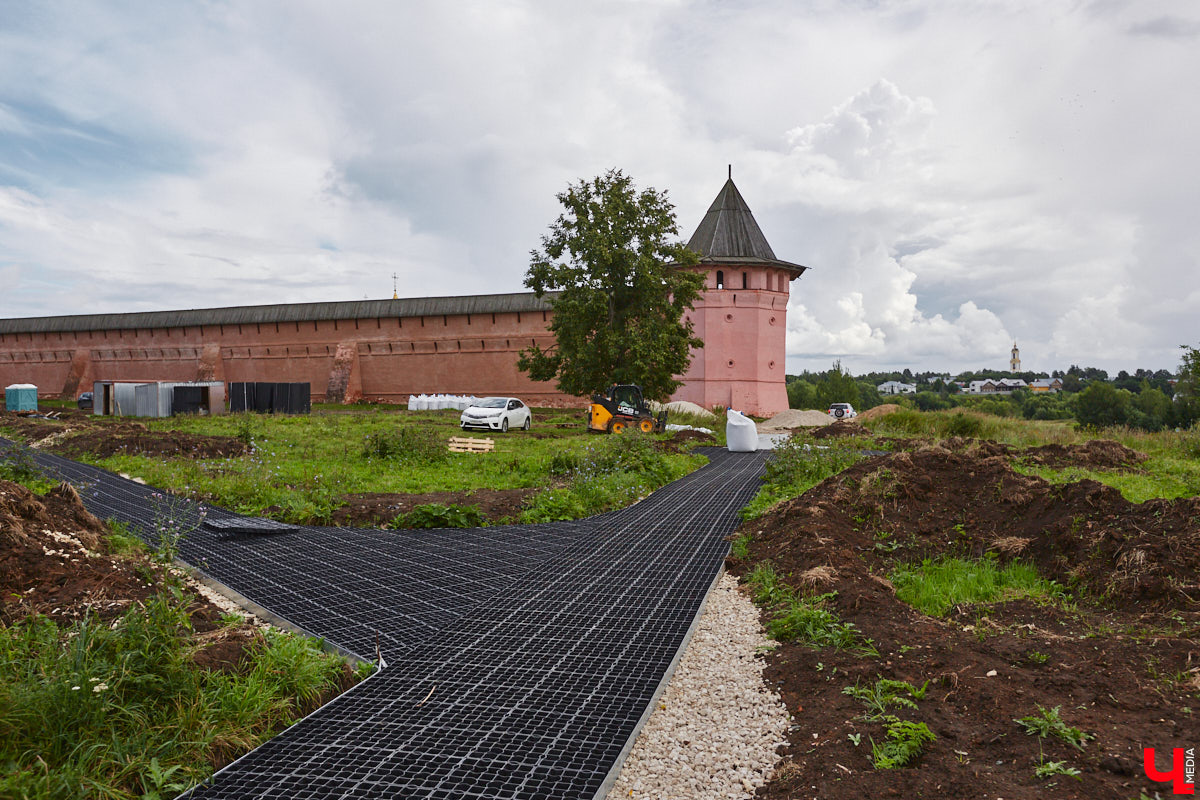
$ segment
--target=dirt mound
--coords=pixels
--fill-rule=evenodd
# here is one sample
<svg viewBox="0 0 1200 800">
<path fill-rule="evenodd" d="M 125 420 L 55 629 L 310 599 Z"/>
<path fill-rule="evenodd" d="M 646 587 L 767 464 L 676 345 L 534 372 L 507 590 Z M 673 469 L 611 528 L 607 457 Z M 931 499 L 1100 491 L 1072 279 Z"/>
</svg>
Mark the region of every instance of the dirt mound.
<svg viewBox="0 0 1200 800">
<path fill-rule="evenodd" d="M 1147 459 L 1146 455 L 1111 440 L 1092 440 L 1078 445 L 1067 445 L 1051 444 L 1024 450 L 1020 455 L 1030 462 L 1054 468 L 1076 466 L 1101 471 L 1134 470 Z"/>
<path fill-rule="evenodd" d="M 186 456 L 194 458 L 224 458 L 240 456 L 248 451 L 248 446 L 237 438 L 193 434 L 177 431 L 151 431 L 136 423 L 123 423 L 67 435 L 44 448 L 66 456 L 76 456 L 86 453 L 98 457 L 107 457 L 117 454 L 133 454 L 155 456 Z"/>
<path fill-rule="evenodd" d="M 809 434 L 813 439 L 821 439 L 854 436 L 869 436 L 870 432 L 865 428 L 857 423 L 852 421 L 841 420 L 827 426 L 813 429 Z"/>
<path fill-rule="evenodd" d="M 771 430 L 779 431 L 805 427 L 829 426 L 836 420 L 824 412 L 813 410 L 787 409 L 757 425 L 760 431 Z"/>
<path fill-rule="evenodd" d="M 1034 560 L 1044 574 L 1065 584 L 1083 585 L 1113 601 L 1160 608 L 1200 609 L 1200 587 L 1195 586 L 1200 564 L 1200 528 L 1193 521 L 1200 516 L 1200 500 L 1155 500 L 1135 506 L 1114 489 L 1090 480 L 1055 487 L 1039 478 L 1016 474 L 1007 459 L 1008 447 L 985 441 L 968 450 L 955 451 L 943 445 L 874 458 L 859 463 L 833 480 L 835 500 L 840 500 L 844 513 L 877 517 L 876 529 L 912 539 L 917 549 L 931 555 L 965 548 L 978 557 L 1004 536 L 1030 540 L 1021 556 Z"/>
<path fill-rule="evenodd" d="M 392 523 L 399 514 L 408 512 L 417 506 L 428 504 L 478 506 L 487 522 L 494 524 L 515 519 L 523 509 L 525 505 L 540 490 L 531 488 L 503 490 L 480 489 L 471 491 L 427 493 L 423 494 L 369 493 L 344 495 L 339 499 L 346 504 L 335 510 L 332 515 L 332 524 L 339 526 L 376 527 Z"/>
<path fill-rule="evenodd" d="M 69 457 L 77 457 L 86 454 L 102 458 L 120 453 L 159 456 L 186 456 L 194 458 L 220 458 L 240 456 L 249 451 L 248 446 L 236 438 L 193 434 L 179 431 L 153 431 L 143 424 L 126 420 L 95 417 L 81 413 L 58 420 L 52 420 L 6 414 L 0 421 L 29 441 L 33 447 Z"/>
<path fill-rule="evenodd" d="M 883 404 L 864 411 L 858 414 L 858 419 L 863 420 L 872 420 L 899 411 L 902 407 L 896 404 Z"/>
<path fill-rule="evenodd" d="M 143 599 L 151 593 L 144 576 L 123 562 L 103 553 L 105 526 L 84 508 L 73 488 L 65 484 L 40 498 L 19 484 L 0 480 L 0 624 L 8 624 L 34 611 L 61 620 L 79 618 L 88 613 L 107 619 L 122 613 L 132 599 Z"/>
<path fill-rule="evenodd" d="M 1193 707 L 1200 680 L 1196 621 L 1200 621 L 1200 500 L 1187 499 L 1130 504 L 1117 491 L 1090 480 L 1061 486 L 1014 472 L 1006 446 L 964 440 L 868 458 L 742 529 L 750 537 L 749 558 L 728 562 L 736 574 L 767 558 L 784 581 L 807 593 L 831 593 L 829 607 L 874 642 L 878 657 L 793 643 L 772 652 L 764 679 L 778 686 L 795 719 L 789 745 L 775 779 L 757 795 L 770 798 L 809 796 L 817 785 L 824 800 L 885 796 L 1044 798 L 1125 798 L 1155 791 L 1140 769 L 1143 746 L 1168 748 L 1181 731 L 1196 729 L 1184 707 Z M 1062 608 L 1025 599 L 956 608 L 944 620 L 927 617 L 899 600 L 888 577 L 896 566 L 949 555 L 979 557 L 991 551 L 1002 564 L 1019 557 L 1074 591 L 1079 607 Z M 847 687 L 868 687 L 881 677 L 929 686 L 928 695 L 900 717 L 926 723 L 937 738 L 909 769 L 873 770 L 867 740 L 883 741 L 883 724 L 863 719 L 864 705 L 842 692 Z M 1015 720 L 1038 715 L 1038 707 L 1061 710 L 1061 719 L 1095 737 L 1080 751 L 1056 739 L 1028 736 Z M 1034 768 L 1051 760 L 1079 770 L 1078 780 L 1060 775 L 1039 779 Z"/>
</svg>

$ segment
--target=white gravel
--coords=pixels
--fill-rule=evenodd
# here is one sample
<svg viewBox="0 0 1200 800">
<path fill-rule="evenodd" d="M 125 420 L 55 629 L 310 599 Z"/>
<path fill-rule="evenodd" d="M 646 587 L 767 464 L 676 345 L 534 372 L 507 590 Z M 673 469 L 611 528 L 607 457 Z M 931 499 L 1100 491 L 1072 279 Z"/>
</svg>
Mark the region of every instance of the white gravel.
<svg viewBox="0 0 1200 800">
<path fill-rule="evenodd" d="M 756 788 L 768 781 L 779 758 L 777 748 L 784 743 L 791 720 L 777 693 L 764 686 L 762 652 L 774 645 L 761 630 L 757 608 L 738 591 L 736 578 L 725 573 L 711 593 L 692 638 L 652 715 L 648 719 L 608 796 L 608 800 L 623 798 L 675 800 L 681 798 L 723 800 L 752 797 Z"/>
</svg>

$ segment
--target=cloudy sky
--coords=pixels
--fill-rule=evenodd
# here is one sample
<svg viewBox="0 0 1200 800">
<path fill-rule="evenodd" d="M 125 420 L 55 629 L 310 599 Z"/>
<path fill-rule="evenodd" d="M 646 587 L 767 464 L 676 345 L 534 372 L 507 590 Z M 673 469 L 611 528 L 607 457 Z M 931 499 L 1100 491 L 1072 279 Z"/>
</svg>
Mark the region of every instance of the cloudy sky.
<svg viewBox="0 0 1200 800">
<path fill-rule="evenodd" d="M 521 291 L 530 250 L 558 213 L 554 196 L 570 182 L 619 166 L 641 185 L 669 191 L 686 240 L 723 183 L 727 165 L 778 256 L 813 268 L 791 286 L 788 371 L 827 368 L 835 358 L 853 370 L 1004 368 L 1014 339 L 1027 369 L 1048 370 L 1079 364 L 1110 369 L 1177 368 L 1181 343 L 1200 343 L 1200 93 L 1200 6 L 1192 0 L 841 0 L 529 2 L 47 2 L 0 0 L 0 318 L 390 297 L 394 272 L 402 297 Z"/>
</svg>

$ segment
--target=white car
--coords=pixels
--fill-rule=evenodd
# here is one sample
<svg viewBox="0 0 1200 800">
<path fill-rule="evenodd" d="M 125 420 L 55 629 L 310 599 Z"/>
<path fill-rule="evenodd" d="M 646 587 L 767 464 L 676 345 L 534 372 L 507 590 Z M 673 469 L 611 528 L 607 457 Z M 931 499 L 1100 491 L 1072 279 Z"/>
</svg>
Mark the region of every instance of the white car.
<svg viewBox="0 0 1200 800">
<path fill-rule="evenodd" d="M 461 429 L 478 428 L 506 432 L 511 428 L 520 428 L 528 431 L 531 426 L 531 411 L 520 399 L 508 397 L 486 397 L 478 400 L 462 412 L 460 419 Z"/>
<path fill-rule="evenodd" d="M 832 403 L 827 413 L 836 419 L 849 419 L 854 417 L 858 414 L 853 408 L 851 404 L 845 403 Z"/>
</svg>

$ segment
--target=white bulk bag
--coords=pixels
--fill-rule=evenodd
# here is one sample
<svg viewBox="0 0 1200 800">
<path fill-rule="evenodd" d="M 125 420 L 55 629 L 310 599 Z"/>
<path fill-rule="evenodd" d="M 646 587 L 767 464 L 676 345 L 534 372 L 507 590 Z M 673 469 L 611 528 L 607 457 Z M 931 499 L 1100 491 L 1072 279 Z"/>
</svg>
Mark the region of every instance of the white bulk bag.
<svg viewBox="0 0 1200 800">
<path fill-rule="evenodd" d="M 751 452 L 757 450 L 758 438 L 757 429 L 754 421 L 734 409 L 728 409 L 726 430 L 727 444 L 727 449 L 732 452 Z"/>
</svg>

